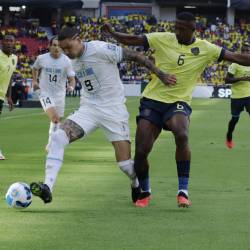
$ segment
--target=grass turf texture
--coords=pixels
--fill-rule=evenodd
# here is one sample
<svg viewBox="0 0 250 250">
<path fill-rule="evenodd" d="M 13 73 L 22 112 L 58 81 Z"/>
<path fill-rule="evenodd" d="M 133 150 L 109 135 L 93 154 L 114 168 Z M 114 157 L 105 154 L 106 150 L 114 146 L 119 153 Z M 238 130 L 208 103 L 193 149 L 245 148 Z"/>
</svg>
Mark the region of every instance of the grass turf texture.
<svg viewBox="0 0 250 250">
<path fill-rule="evenodd" d="M 45 205 L 35 196 L 30 207 L 20 212 L 8 208 L 3 198 L 8 187 L 12 182 L 21 181 L 28 183 L 32 181 L 43 180 L 45 155 L 44 147 L 47 141 L 48 120 L 41 109 L 17 109 L 10 113 L 5 109 L 0 120 L 0 145 L 8 160 L 0 162 L 0 231 L 0 250 L 48 250 L 111 249 L 181 250 L 238 249 L 249 249 L 250 237 L 250 202 L 249 161 L 250 135 L 249 116 L 244 112 L 235 131 L 235 148 L 229 151 L 225 145 L 225 135 L 228 121 L 230 117 L 229 100 L 193 100 L 193 113 L 191 118 L 190 141 L 192 152 L 190 195 L 193 205 L 190 209 L 178 209 L 176 205 L 176 195 L 177 181 L 174 154 L 175 149 L 173 137 L 169 132 L 163 132 L 155 145 L 150 157 L 151 168 L 150 172 L 153 192 L 153 198 L 149 207 L 144 209 L 136 208 L 131 204 L 129 182 L 116 165 L 112 146 L 106 140 L 100 130 L 83 140 L 74 143 L 66 149 L 65 160 L 55 187 L 52 204 Z M 132 144 L 134 149 L 135 120 L 139 98 L 129 98 L 127 103 L 130 113 Z M 67 114 L 78 106 L 78 99 L 67 98 Z"/>
</svg>

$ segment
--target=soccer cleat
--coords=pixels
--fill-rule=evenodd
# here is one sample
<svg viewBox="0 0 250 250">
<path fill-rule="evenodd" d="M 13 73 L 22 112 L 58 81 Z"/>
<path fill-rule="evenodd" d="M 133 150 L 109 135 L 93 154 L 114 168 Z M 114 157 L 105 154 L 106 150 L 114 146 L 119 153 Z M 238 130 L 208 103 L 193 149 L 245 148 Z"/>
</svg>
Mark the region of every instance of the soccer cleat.
<svg viewBox="0 0 250 250">
<path fill-rule="evenodd" d="M 191 206 L 192 203 L 189 201 L 187 195 L 182 192 L 180 192 L 177 196 L 177 203 L 178 207 L 185 208 L 189 208 L 187 207 Z"/>
<path fill-rule="evenodd" d="M 139 207 L 143 208 L 148 206 L 150 202 L 151 197 L 151 193 L 149 192 L 141 192 L 141 193 L 138 199 L 135 203 L 136 208 L 137 207 Z"/>
<path fill-rule="evenodd" d="M 138 199 L 141 193 L 141 190 L 139 186 L 135 188 L 131 186 L 131 197 L 134 204 Z"/>
<path fill-rule="evenodd" d="M 0 160 L 5 160 L 5 157 L 2 153 L 0 149 Z"/>
<path fill-rule="evenodd" d="M 232 149 L 234 146 L 234 144 L 232 140 L 226 140 L 226 144 L 228 148 L 228 149 Z"/>
<path fill-rule="evenodd" d="M 49 187 L 47 185 L 40 182 L 38 183 L 33 182 L 33 183 L 30 184 L 30 189 L 33 195 L 40 197 L 44 202 L 45 203 L 50 203 L 52 200 L 52 194 Z"/>
</svg>

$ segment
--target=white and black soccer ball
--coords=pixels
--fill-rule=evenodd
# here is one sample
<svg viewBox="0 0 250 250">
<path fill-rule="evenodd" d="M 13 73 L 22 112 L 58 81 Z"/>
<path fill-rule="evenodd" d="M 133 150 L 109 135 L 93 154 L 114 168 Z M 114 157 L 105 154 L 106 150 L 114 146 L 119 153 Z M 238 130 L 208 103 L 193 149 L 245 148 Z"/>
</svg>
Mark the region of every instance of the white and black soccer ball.
<svg viewBox="0 0 250 250">
<path fill-rule="evenodd" d="M 27 183 L 18 182 L 13 184 L 9 187 L 9 188 L 6 194 L 6 201 L 9 207 L 11 207 L 17 209 L 23 209 L 29 206 L 32 202 L 32 194 L 29 185 L 25 184 Z"/>
</svg>

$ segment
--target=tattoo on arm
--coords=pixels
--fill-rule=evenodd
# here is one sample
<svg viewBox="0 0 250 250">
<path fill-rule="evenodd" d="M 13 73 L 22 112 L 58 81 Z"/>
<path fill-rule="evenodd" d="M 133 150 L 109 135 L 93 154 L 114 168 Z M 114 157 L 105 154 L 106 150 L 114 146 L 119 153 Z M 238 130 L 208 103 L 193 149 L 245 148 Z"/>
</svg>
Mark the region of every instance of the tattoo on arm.
<svg viewBox="0 0 250 250">
<path fill-rule="evenodd" d="M 66 133 L 70 143 L 74 141 L 83 137 L 84 135 L 84 130 L 77 124 L 73 121 L 68 119 L 67 118 L 61 126 L 61 129 L 65 131 L 65 133 Z"/>
<path fill-rule="evenodd" d="M 128 61 L 134 61 L 144 66 L 150 70 L 150 71 L 154 73 L 159 77 L 165 74 L 164 73 L 156 67 L 154 63 L 145 56 L 142 54 L 135 51 L 124 48 L 123 49 L 123 60 Z"/>
</svg>

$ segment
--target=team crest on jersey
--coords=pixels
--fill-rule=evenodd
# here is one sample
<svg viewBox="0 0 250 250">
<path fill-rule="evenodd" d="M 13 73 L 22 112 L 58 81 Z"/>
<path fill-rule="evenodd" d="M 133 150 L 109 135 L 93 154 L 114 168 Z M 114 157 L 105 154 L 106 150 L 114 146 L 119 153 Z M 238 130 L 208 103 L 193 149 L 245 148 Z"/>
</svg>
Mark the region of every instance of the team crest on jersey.
<svg viewBox="0 0 250 250">
<path fill-rule="evenodd" d="M 12 59 L 12 63 L 14 67 L 15 64 L 15 59 Z"/>
<path fill-rule="evenodd" d="M 195 48 L 191 48 L 191 50 L 192 54 L 196 56 L 199 55 L 200 51 L 198 47 L 193 47 Z"/>
</svg>

